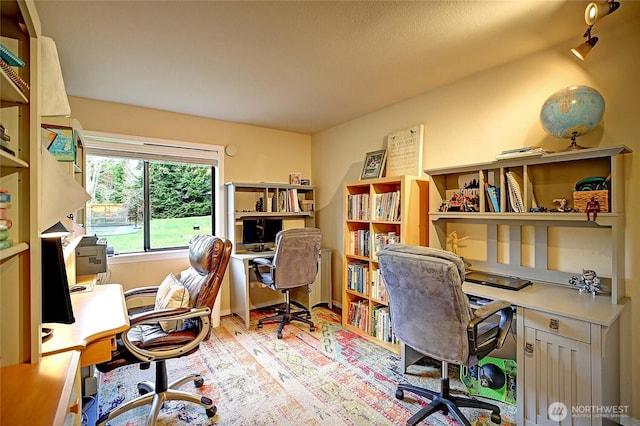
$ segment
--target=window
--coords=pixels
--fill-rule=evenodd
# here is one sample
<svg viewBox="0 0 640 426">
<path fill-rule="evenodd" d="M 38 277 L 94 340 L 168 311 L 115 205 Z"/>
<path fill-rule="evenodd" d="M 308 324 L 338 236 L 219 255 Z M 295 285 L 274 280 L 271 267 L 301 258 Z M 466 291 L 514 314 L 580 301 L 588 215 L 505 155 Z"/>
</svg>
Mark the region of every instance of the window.
<svg viewBox="0 0 640 426">
<path fill-rule="evenodd" d="M 219 184 L 221 173 L 221 147 L 210 145 L 133 137 L 92 132 L 84 132 L 87 151 L 86 188 L 92 198 L 86 207 L 86 233 L 107 239 L 108 247 L 113 247 L 115 254 L 157 251 L 171 249 L 186 248 L 191 237 L 200 233 L 221 235 L 222 221 Z"/>
</svg>

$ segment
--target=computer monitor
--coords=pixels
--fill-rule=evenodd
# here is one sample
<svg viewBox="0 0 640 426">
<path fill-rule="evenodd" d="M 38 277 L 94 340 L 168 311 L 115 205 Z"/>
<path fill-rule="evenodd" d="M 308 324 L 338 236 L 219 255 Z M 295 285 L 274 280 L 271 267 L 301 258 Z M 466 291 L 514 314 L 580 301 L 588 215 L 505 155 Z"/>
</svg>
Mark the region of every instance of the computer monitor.
<svg viewBox="0 0 640 426">
<path fill-rule="evenodd" d="M 282 228 L 282 219 L 244 219 L 242 222 L 242 243 L 246 249 L 256 245 L 274 244 L 276 235 Z"/>
<path fill-rule="evenodd" d="M 70 295 L 70 290 L 66 270 L 62 246 L 61 238 L 42 238 L 42 323 L 58 323 L 71 324 L 75 322 Z"/>
</svg>

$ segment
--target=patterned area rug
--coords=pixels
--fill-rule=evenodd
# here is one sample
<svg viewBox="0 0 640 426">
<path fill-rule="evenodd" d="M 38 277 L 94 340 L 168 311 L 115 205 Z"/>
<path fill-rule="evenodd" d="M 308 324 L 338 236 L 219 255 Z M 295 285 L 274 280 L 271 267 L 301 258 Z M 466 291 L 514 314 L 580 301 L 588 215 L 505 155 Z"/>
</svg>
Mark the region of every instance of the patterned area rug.
<svg viewBox="0 0 640 426">
<path fill-rule="evenodd" d="M 423 363 L 411 367 L 410 374 L 402 375 L 399 356 L 342 328 L 338 314 L 326 308 L 319 307 L 311 311 L 317 330 L 311 333 L 305 324 L 295 323 L 286 326 L 281 341 L 275 338 L 277 324 L 270 324 L 259 330 L 255 325 L 258 319 L 272 313 L 267 311 L 252 311 L 250 331 L 245 330 L 242 320 L 233 316 L 223 317 L 220 325 L 194 355 L 167 361 L 169 381 L 194 371 L 205 376 L 205 384 L 198 391 L 212 399 L 219 410 L 212 419 L 207 418 L 203 408 L 190 403 L 167 402 L 159 417 L 159 425 L 404 425 L 407 419 L 428 401 L 407 393 L 404 400 L 395 399 L 395 390 L 397 382 L 406 382 L 435 389 L 439 388 L 439 367 Z M 99 376 L 98 416 L 137 395 L 136 383 L 145 380 L 154 381 L 154 367 L 142 371 L 136 365 L 124 367 Z M 112 421 L 110 425 L 145 425 L 147 406 L 138 408 Z M 457 425 L 457 421 L 437 413 L 422 423 L 436 426 Z M 486 418 L 489 414 L 463 408 L 465 415 L 477 425 L 491 424 Z M 499 403 L 503 414 L 503 425 L 515 424 L 515 407 Z M 464 389 L 462 384 L 451 371 L 451 386 L 454 391 Z M 184 390 L 193 385 L 185 384 Z"/>
</svg>

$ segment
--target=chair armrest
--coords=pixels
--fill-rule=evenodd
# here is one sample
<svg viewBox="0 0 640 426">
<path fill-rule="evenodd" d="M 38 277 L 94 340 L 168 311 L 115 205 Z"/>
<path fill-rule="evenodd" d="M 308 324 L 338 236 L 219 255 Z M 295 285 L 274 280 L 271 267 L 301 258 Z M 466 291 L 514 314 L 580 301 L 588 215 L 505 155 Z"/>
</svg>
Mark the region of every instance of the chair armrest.
<svg viewBox="0 0 640 426">
<path fill-rule="evenodd" d="M 482 306 L 474 310 L 475 319 L 472 322 L 478 319 L 482 319 L 483 320 L 491 316 L 501 310 L 507 307 L 511 307 L 510 303 L 506 301 L 500 300 L 496 300 Z"/>
<path fill-rule="evenodd" d="M 261 258 L 254 258 L 256 259 L 252 259 L 252 261 L 254 264 L 258 264 L 261 266 L 273 267 L 273 265 L 271 259 Z"/>
<path fill-rule="evenodd" d="M 128 290 L 124 292 L 125 300 L 129 298 L 138 297 L 155 297 L 157 293 L 159 286 L 144 286 L 146 287 L 141 287 Z"/>
<path fill-rule="evenodd" d="M 503 346 L 511 326 L 513 315 L 513 310 L 509 302 L 500 300 L 496 300 L 478 308 L 474 312 L 475 317 L 470 322 L 467 330 L 470 346 L 470 352 L 473 354 L 485 353 Z M 498 336 L 486 342 L 478 342 L 479 333 L 478 328 L 481 324 L 494 315 L 499 313 L 500 317 Z"/>
<path fill-rule="evenodd" d="M 191 312 L 191 308 L 185 307 L 179 308 L 170 308 L 139 312 L 130 316 L 129 321 L 131 326 L 139 325 L 141 324 L 156 323 L 160 321 L 171 320 L 175 320 L 174 316 L 178 315 L 180 316 L 188 312 Z"/>
<path fill-rule="evenodd" d="M 123 332 L 121 336 L 122 342 L 131 353 L 143 362 L 149 362 L 161 359 L 167 359 L 172 358 L 180 354 L 187 353 L 199 345 L 207 336 L 211 327 L 210 318 L 211 309 L 207 307 L 198 307 L 194 308 L 174 308 L 145 312 L 134 315 L 130 318 L 130 327 L 146 324 L 155 324 L 161 320 L 186 320 L 192 318 L 199 318 L 202 325 L 200 330 L 193 340 L 182 346 L 160 347 L 151 350 L 138 347 L 130 341 L 127 332 Z"/>
<path fill-rule="evenodd" d="M 256 277 L 262 284 L 269 286 L 273 286 L 274 276 L 274 272 L 276 268 L 272 263 L 271 259 L 260 258 L 252 259 L 252 265 L 254 269 Z M 266 273 L 265 268 L 268 268 L 268 273 Z"/>
</svg>

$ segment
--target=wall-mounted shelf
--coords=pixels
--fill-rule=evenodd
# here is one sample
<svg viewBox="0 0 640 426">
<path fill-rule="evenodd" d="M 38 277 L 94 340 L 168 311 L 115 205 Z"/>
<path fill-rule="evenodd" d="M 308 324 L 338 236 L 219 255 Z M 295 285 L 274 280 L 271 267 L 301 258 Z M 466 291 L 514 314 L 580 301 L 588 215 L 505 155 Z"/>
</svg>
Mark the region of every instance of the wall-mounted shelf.
<svg viewBox="0 0 640 426">
<path fill-rule="evenodd" d="M 456 223 L 486 225 L 487 245 L 486 260 L 469 259 L 475 268 L 552 283 L 567 285 L 570 277 L 581 271 L 567 272 L 552 270 L 548 267 L 549 258 L 548 235 L 551 229 L 564 227 L 605 230 L 611 241 L 611 289 L 611 302 L 617 304 L 625 295 L 623 258 L 624 238 L 624 193 L 623 154 L 631 152 L 625 145 L 548 154 L 540 156 L 515 158 L 490 162 L 424 170 L 431 177 L 430 206 L 430 218 L 432 225 L 430 240 L 434 247 L 447 248 L 447 239 L 451 229 Z M 558 199 L 565 199 L 572 207 L 576 182 L 589 177 L 609 178 L 607 189 L 608 202 L 596 216 L 596 220 L 589 220 L 585 212 L 562 212 L 552 211 Z M 468 181 L 469 177 L 477 179 L 479 200 L 478 211 L 441 211 L 452 191 L 459 190 L 460 181 Z M 509 170 L 515 172 L 522 180 L 521 194 L 524 208 L 522 212 L 514 212 L 509 198 L 506 174 Z M 534 267 L 521 265 L 522 230 L 526 226 L 534 229 Z M 500 226 L 508 227 L 508 263 L 498 261 L 498 230 Z M 499 188 L 499 207 L 497 212 L 490 212 L 489 198 L 485 190 L 485 184 Z M 548 212 L 530 212 L 535 205 L 546 207 Z"/>
</svg>

